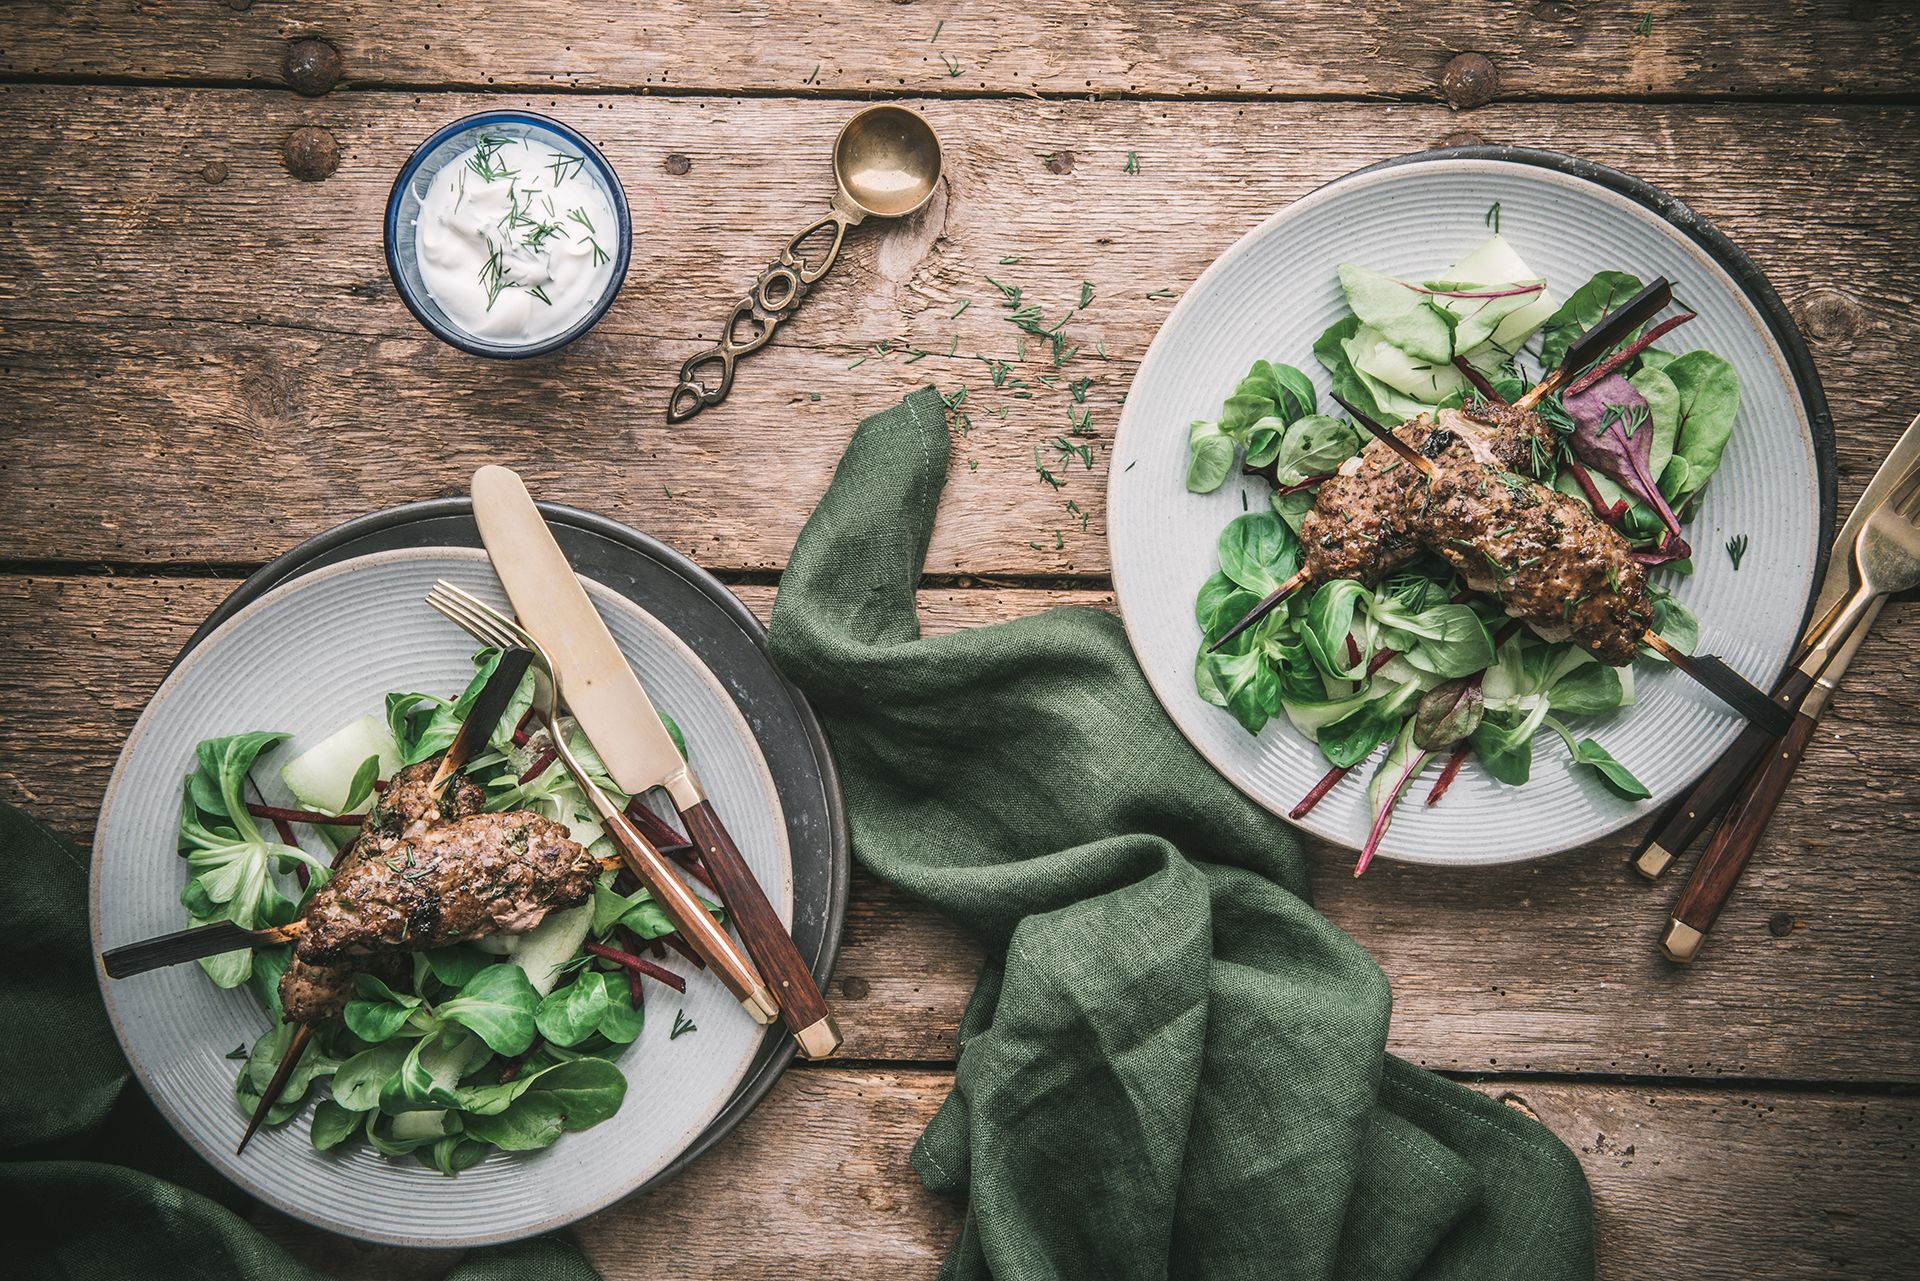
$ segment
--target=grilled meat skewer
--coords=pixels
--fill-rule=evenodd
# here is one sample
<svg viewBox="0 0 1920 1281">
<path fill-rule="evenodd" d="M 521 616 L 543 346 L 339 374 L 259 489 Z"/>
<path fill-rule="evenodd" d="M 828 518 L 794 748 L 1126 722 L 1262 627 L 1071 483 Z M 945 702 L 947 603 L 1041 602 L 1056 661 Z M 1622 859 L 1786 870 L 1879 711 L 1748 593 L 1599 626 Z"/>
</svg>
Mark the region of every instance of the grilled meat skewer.
<svg viewBox="0 0 1920 1281">
<path fill-rule="evenodd" d="M 1387 448 L 1363 450 L 1352 473 L 1328 481 L 1301 529 L 1305 583 L 1347 578 L 1372 584 L 1425 549 L 1442 557 L 1476 590 L 1499 598 L 1504 609 L 1548 640 L 1573 639 L 1601 660 L 1617 667 L 1631 662 L 1652 619 L 1644 572 L 1624 539 L 1579 502 L 1508 468 L 1491 442 L 1500 437 L 1454 411 L 1443 411 L 1439 420 L 1451 430 L 1430 432 L 1424 416 L 1395 429 L 1394 437 L 1415 454 L 1387 459 Z M 1524 428 L 1503 433 L 1510 458 Z"/>
<path fill-rule="evenodd" d="M 333 863 L 337 870 L 355 856 L 377 847 L 385 848 L 404 836 L 417 836 L 438 823 L 466 818 L 484 812 L 484 791 L 461 775 L 455 776 L 437 797 L 430 787 L 443 759 L 437 756 L 397 771 L 377 798 L 354 840 L 342 849 Z M 407 969 L 401 954 L 386 957 L 372 956 L 334 964 L 318 964 L 295 956 L 278 983 L 283 1017 L 289 1022 L 314 1025 L 340 1013 L 355 993 L 354 975 L 365 970 L 390 983 L 402 977 Z"/>
<path fill-rule="evenodd" d="M 523 932 L 536 926 L 552 909 L 574 906 L 588 898 L 602 866 L 553 821 L 529 811 L 475 815 L 432 827 L 419 834 L 355 851 L 310 902 L 296 950 L 301 959 L 320 964 L 369 953 L 424 950 L 501 932 Z"/>
</svg>

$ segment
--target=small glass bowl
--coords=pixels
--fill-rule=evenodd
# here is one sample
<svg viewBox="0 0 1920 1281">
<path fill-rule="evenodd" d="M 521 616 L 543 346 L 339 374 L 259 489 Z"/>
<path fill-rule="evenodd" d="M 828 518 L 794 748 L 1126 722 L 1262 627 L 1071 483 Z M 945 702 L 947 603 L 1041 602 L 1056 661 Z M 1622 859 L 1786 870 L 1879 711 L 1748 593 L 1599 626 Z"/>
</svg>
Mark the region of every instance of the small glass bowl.
<svg viewBox="0 0 1920 1281">
<path fill-rule="evenodd" d="M 403 167 L 392 188 L 385 215 L 384 244 L 388 269 L 403 302 L 425 328 L 457 349 L 483 357 L 513 359 L 543 355 L 562 348 L 594 326 L 607 311 L 624 283 L 630 261 L 631 217 L 622 186 L 609 162 L 583 135 L 559 121 L 532 112 L 501 110 L 473 114 L 444 126 L 419 145 Z M 477 145 L 481 132 L 536 140 L 582 154 L 608 199 L 618 221 L 612 273 L 599 300 L 574 325 L 555 335 L 519 344 L 475 336 L 460 328 L 432 297 L 420 272 L 415 243 L 417 221 L 424 196 L 440 169 Z"/>
</svg>

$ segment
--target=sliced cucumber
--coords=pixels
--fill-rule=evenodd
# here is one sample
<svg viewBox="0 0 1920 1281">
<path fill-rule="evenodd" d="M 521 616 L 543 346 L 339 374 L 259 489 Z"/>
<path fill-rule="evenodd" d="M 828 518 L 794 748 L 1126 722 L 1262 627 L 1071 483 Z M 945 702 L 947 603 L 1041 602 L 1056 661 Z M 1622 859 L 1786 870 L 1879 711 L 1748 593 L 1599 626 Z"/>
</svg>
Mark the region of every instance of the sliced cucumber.
<svg viewBox="0 0 1920 1281">
<path fill-rule="evenodd" d="M 1540 279 L 1503 237 L 1496 235 L 1451 269 L 1448 279 L 1470 282 L 1500 282 Z M 1539 297 L 1504 316 L 1492 334 L 1492 344 L 1506 352 L 1513 352 L 1557 310 L 1559 303 L 1544 291 Z"/>
<path fill-rule="evenodd" d="M 390 1135 L 394 1140 L 404 1142 L 439 1138 L 455 1132 L 450 1123 L 450 1113 L 443 1109 L 402 1112 L 391 1120 Z"/>
<path fill-rule="evenodd" d="M 379 776 L 385 779 L 402 767 L 401 755 L 387 727 L 380 719 L 368 714 L 352 722 L 289 762 L 281 771 L 281 778 L 303 806 L 324 813 L 339 813 L 344 806 L 356 772 L 368 757 L 379 758 Z"/>
<path fill-rule="evenodd" d="M 561 968 L 579 954 L 592 922 L 591 903 L 551 913 L 534 929 L 519 937 L 518 945 L 511 951 L 512 959 L 525 971 L 530 984 L 543 997 L 551 992 L 559 979 Z"/>
</svg>

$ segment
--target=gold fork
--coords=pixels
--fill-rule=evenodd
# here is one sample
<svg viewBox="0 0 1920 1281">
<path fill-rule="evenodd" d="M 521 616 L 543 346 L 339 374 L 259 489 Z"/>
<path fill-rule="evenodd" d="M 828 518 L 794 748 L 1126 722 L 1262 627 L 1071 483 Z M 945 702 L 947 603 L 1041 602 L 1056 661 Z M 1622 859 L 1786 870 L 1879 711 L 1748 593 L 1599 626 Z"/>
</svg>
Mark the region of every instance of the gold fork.
<svg viewBox="0 0 1920 1281">
<path fill-rule="evenodd" d="M 750 960 L 675 873 L 668 861 L 589 776 L 567 741 L 559 722 L 557 684 L 551 659 L 536 639 L 505 614 L 460 588 L 441 579 L 428 594 L 425 602 L 487 646 L 530 652 L 534 684 L 533 713 L 548 731 L 554 753 L 578 784 L 634 875 L 650 892 L 685 939 L 758 1023 L 771 1024 L 779 1017 L 776 1003 Z"/>
<path fill-rule="evenodd" d="M 1870 626 L 1886 595 L 1920 585 L 1920 469 L 1909 470 L 1862 525 L 1851 550 L 1857 587 L 1796 670 L 1815 678 L 1786 735 L 1770 747 L 1744 785 L 1690 876 L 1659 942 L 1662 951 L 1670 960 L 1688 964 L 1696 958 L 1707 932 L 1731 894 L 1778 803 L 1858 643 L 1858 634 Z"/>
</svg>

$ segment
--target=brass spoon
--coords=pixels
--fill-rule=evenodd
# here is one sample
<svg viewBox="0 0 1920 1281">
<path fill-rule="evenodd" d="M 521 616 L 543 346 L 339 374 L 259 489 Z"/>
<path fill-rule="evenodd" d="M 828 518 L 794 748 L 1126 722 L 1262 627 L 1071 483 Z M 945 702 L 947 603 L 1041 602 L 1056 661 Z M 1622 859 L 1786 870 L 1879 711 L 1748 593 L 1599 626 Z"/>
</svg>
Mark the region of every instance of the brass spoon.
<svg viewBox="0 0 1920 1281">
<path fill-rule="evenodd" d="M 732 312 L 718 344 L 689 358 L 681 367 L 679 381 L 668 401 L 668 422 L 682 422 L 725 398 L 731 388 L 737 359 L 766 345 L 776 328 L 796 310 L 811 286 L 824 276 L 835 261 L 848 228 L 870 217 L 890 219 L 912 214 L 926 204 L 941 179 L 943 159 L 941 145 L 931 125 L 918 113 L 902 106 L 880 105 L 859 112 L 842 127 L 834 146 L 833 159 L 836 193 L 829 212 L 793 237 Z M 830 242 L 817 262 L 808 262 L 803 250 L 806 241 L 830 229 Z M 717 385 L 709 389 L 699 376 L 703 370 L 717 374 Z"/>
</svg>

